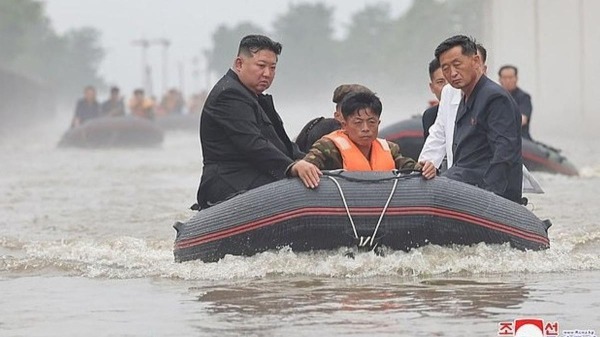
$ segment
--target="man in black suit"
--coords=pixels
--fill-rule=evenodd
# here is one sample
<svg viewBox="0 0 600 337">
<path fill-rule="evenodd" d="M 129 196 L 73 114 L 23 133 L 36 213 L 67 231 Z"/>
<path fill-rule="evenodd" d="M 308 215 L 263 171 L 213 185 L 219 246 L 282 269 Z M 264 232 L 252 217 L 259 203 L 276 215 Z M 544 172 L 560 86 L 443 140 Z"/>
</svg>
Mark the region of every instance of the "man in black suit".
<svg viewBox="0 0 600 337">
<path fill-rule="evenodd" d="M 304 155 L 289 138 L 284 129 L 282 120 L 275 109 L 272 97 L 262 93 L 269 88 L 274 78 L 277 61 L 282 48 L 281 44 L 261 35 L 248 35 L 241 40 L 234 66 L 218 81 L 209 94 L 202 111 L 200 123 L 200 137 L 204 165 L 197 197 L 198 206 L 193 209 L 205 208 L 243 192 L 284 178 L 287 167 L 297 159 L 301 159 Z"/>
<path fill-rule="evenodd" d="M 518 70 L 515 66 L 509 65 L 503 65 L 498 72 L 500 85 L 505 88 L 511 95 L 518 105 L 522 118 L 521 124 L 522 128 L 522 137 L 531 140 L 529 129 L 532 111 L 532 104 L 530 95 L 517 86 L 518 76 Z"/>
<path fill-rule="evenodd" d="M 448 83 L 443 75 L 438 59 L 434 58 L 428 65 L 430 80 L 429 86 L 431 91 L 435 96 L 437 100 L 436 104 L 430 107 L 424 112 L 422 117 L 422 121 L 424 132 L 424 139 L 426 140 L 429 135 L 429 129 L 434 123 L 436 119 L 438 114 L 439 102 L 441 98 L 441 94 L 443 87 Z"/>
<path fill-rule="evenodd" d="M 464 94 L 457 111 L 453 144 L 454 164 L 445 174 L 449 178 L 478 186 L 515 202 L 521 203 L 522 169 L 521 136 L 521 115 L 515 102 L 507 91 L 484 75 L 482 70 L 483 64 L 477 52 L 476 43 L 469 37 L 458 35 L 444 41 L 435 49 L 435 56 L 439 60 L 444 74 L 450 85 L 461 90 Z"/>
</svg>

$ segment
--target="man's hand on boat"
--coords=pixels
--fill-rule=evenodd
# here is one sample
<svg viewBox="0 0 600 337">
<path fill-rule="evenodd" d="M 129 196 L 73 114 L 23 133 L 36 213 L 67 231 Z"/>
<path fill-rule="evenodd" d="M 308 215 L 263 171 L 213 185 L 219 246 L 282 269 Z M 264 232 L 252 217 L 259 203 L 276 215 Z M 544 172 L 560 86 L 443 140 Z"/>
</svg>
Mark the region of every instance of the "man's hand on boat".
<svg viewBox="0 0 600 337">
<path fill-rule="evenodd" d="M 322 173 L 320 169 L 315 165 L 305 160 L 300 160 L 293 164 L 290 170 L 291 175 L 299 177 L 307 188 L 311 188 L 312 189 L 317 187 L 319 183 Z"/>
<path fill-rule="evenodd" d="M 322 172 L 317 166 L 305 160 L 299 160 L 292 165 L 289 171 L 290 176 L 299 177 L 306 187 L 313 189 L 317 187 L 320 181 L 320 176 L 322 176 Z M 422 176 L 426 179 L 431 179 L 435 177 L 437 173 L 437 170 L 434 164 L 430 161 L 422 161 L 420 163 Z"/>
<path fill-rule="evenodd" d="M 437 170 L 433 162 L 429 161 L 422 161 L 418 163 L 422 166 L 421 173 L 422 171 L 422 176 L 426 179 L 431 179 L 435 177 L 437 173 Z"/>
</svg>

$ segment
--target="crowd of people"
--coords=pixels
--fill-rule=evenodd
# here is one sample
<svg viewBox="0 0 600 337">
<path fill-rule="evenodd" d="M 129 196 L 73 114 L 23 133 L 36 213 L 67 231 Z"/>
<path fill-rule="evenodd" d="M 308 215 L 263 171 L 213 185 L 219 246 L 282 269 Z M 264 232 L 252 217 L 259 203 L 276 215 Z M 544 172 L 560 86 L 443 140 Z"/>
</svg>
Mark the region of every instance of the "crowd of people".
<svg viewBox="0 0 600 337">
<path fill-rule="evenodd" d="M 397 169 L 421 170 L 424 179 L 432 179 L 439 173 L 443 158 L 447 158 L 449 168 L 443 173 L 446 177 L 480 187 L 517 203 L 521 203 L 522 167 L 521 139 L 522 129 L 530 120 L 531 112 L 522 112 L 514 97 L 515 89 L 504 88 L 486 77 L 486 49 L 471 38 L 461 35 L 451 37 L 442 42 L 434 51 L 435 59 L 429 67 L 431 81 L 430 88 L 439 101 L 439 106 L 426 113 L 424 130 L 429 133 L 423 152 L 417 161 L 403 156 L 397 145 L 377 137 L 383 103 L 375 93 L 361 85 L 343 85 L 335 89 L 333 100 L 336 106 L 333 118 L 316 117 L 304 127 L 295 143 L 290 140 L 274 107 L 272 96 L 263 93 L 270 86 L 275 76 L 278 59 L 282 49 L 281 44 L 264 35 L 248 35 L 241 40 L 233 66 L 217 83 L 209 94 L 201 114 L 200 135 L 204 164 L 194 209 L 204 209 L 251 189 L 288 177 L 299 177 L 307 188 L 317 188 L 323 170 L 341 169 L 363 171 L 383 171 Z M 503 73 L 510 69 L 516 79 L 517 69 L 511 66 L 500 70 L 501 83 L 516 82 Z"/>
<path fill-rule="evenodd" d="M 90 120 L 100 117 L 114 117 L 123 116 L 128 113 L 134 116 L 142 118 L 151 119 L 158 117 L 175 114 L 199 114 L 206 96 L 205 92 L 198 93 L 191 96 L 187 105 L 181 92 L 174 88 L 167 91 L 159 102 L 153 97 L 147 97 L 143 89 L 135 89 L 130 99 L 125 103 L 125 98 L 122 96 L 119 88 L 115 86 L 110 88 L 109 97 L 102 103 L 98 102 L 97 97 L 96 88 L 92 86 L 88 86 L 84 88 L 83 97 L 77 101 L 73 118 L 71 124 L 71 128 L 76 127 Z"/>
</svg>

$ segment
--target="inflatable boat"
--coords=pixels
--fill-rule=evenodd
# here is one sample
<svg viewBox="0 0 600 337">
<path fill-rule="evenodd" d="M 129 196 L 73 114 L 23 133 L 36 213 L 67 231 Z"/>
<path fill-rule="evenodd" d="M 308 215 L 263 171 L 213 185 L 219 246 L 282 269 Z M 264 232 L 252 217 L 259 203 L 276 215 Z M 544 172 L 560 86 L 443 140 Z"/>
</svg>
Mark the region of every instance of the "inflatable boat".
<svg viewBox="0 0 600 337">
<path fill-rule="evenodd" d="M 117 117 L 102 117 L 90 120 L 83 124 L 67 131 L 59 142 L 59 146 L 66 147 L 100 148 L 115 147 L 149 147 L 156 146 L 162 143 L 164 136 L 164 132 L 151 121 L 146 119 L 132 116 L 121 116 Z"/>
<path fill-rule="evenodd" d="M 168 114 L 170 115 L 157 116 L 155 122 L 162 130 L 167 131 L 181 131 L 198 132 L 199 128 L 199 124 L 200 116 L 196 114 L 197 115 L 185 114 Z"/>
<path fill-rule="evenodd" d="M 579 175 L 576 167 L 557 149 L 539 142 L 523 139 L 522 142 L 522 148 L 523 164 L 531 171 L 539 171 L 562 174 L 572 176 Z M 379 136 L 393 142 L 399 145 L 403 155 L 416 159 L 418 158 L 424 144 L 424 139 L 422 121 L 420 117 L 414 117 L 396 123 L 383 128 L 379 131 Z"/>
<path fill-rule="evenodd" d="M 526 208 L 482 189 L 442 177 L 426 180 L 417 173 L 401 174 L 394 172 L 326 172 L 317 189 L 306 189 L 299 179 L 285 179 L 251 190 L 197 213 L 188 221 L 175 223 L 176 235 L 173 254 L 177 262 L 199 259 L 206 262 L 216 262 L 227 254 L 248 256 L 268 250 L 288 247 L 297 252 L 336 249 L 342 247 L 369 249 L 380 247 L 406 251 L 429 244 L 442 245 L 470 245 L 479 243 L 498 244 L 508 243 L 515 248 L 523 250 L 541 250 L 549 247 L 548 230 L 550 222 L 541 220 Z"/>
</svg>

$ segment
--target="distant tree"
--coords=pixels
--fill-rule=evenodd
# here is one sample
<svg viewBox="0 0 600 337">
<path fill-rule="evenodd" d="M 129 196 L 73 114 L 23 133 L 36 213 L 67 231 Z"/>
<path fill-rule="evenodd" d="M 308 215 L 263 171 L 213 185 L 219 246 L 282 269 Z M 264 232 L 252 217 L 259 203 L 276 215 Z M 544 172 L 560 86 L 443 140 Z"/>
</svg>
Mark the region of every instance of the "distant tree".
<svg viewBox="0 0 600 337">
<path fill-rule="evenodd" d="M 30 49 L 40 38 L 44 38 L 49 28 L 48 20 L 44 16 L 44 9 L 42 3 L 25 0 L 2 0 L 0 3 L 0 65 L 6 68 L 25 50 Z"/>
<path fill-rule="evenodd" d="M 386 53 L 386 41 L 391 40 L 391 28 L 393 24 L 393 19 L 390 14 L 390 8 L 389 4 L 381 3 L 376 5 L 368 6 L 356 13 L 352 16 L 346 37 L 342 42 L 340 48 L 343 71 L 367 81 L 372 80 L 388 76 L 389 72 L 384 61 L 387 58 Z"/>
<path fill-rule="evenodd" d="M 29 78 L 39 83 L 58 96 L 71 98 L 74 94 L 79 95 L 83 86 L 89 84 L 100 86 L 104 84 L 103 80 L 98 76 L 97 71 L 99 65 L 104 56 L 104 52 L 100 44 L 100 35 L 98 31 L 92 28 L 83 28 L 69 31 L 62 35 L 57 34 L 52 27 L 49 20 L 46 16 L 43 3 L 39 1 L 25 0 L 0 0 L 0 67 L 15 74 Z"/>
<path fill-rule="evenodd" d="M 71 75 L 67 81 L 63 84 L 63 93 L 81 91 L 82 86 L 89 85 L 104 86 L 104 81 L 97 74 L 97 70 L 105 55 L 104 49 L 100 46 L 100 32 L 93 28 L 87 27 L 78 29 L 69 30 L 61 38 L 64 49 L 63 53 L 65 57 L 61 60 L 56 60 L 57 65 L 56 70 L 50 75 L 56 82 L 62 76 L 58 69 L 63 69 L 62 73 L 69 72 Z"/>
<path fill-rule="evenodd" d="M 285 94 L 292 94 L 296 96 L 307 94 L 311 95 L 323 93 L 329 96 L 333 90 L 332 85 L 335 81 L 335 76 L 339 59 L 339 42 L 334 40 L 332 24 L 333 9 L 322 4 L 291 4 L 287 12 L 277 18 L 273 23 L 274 31 L 274 38 L 283 44 L 282 56 L 278 65 L 278 90 Z"/>
<path fill-rule="evenodd" d="M 220 25 L 212 35 L 213 47 L 212 49 L 206 51 L 205 55 L 208 61 L 208 69 L 219 76 L 232 66 L 234 58 L 236 57 L 240 40 L 245 36 L 251 34 L 264 34 L 263 30 L 252 23 L 245 22 L 237 25 L 231 28 L 225 25 Z"/>
<path fill-rule="evenodd" d="M 404 86 L 410 93 L 418 93 L 423 89 L 412 85 L 415 79 L 427 77 L 427 65 L 434 56 L 434 51 L 438 44 L 448 37 L 457 34 L 464 34 L 476 37 L 482 34 L 480 21 L 481 13 L 481 2 L 477 0 L 458 0 L 450 1 L 421 0 L 413 2 L 413 6 L 403 15 L 393 22 L 390 33 L 384 41 L 386 45 L 383 62 L 389 70 L 390 80 L 394 79 L 395 85 L 400 87 Z"/>
</svg>

